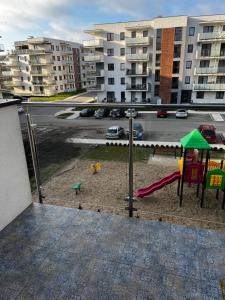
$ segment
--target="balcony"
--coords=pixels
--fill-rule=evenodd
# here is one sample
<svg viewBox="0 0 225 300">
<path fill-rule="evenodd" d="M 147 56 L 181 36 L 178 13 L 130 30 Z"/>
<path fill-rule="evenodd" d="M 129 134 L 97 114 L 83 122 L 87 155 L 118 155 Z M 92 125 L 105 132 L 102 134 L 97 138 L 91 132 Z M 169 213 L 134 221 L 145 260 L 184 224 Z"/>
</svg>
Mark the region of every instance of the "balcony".
<svg viewBox="0 0 225 300">
<path fill-rule="evenodd" d="M 218 40 L 225 40 L 225 31 L 217 31 L 217 32 L 201 33 L 198 34 L 198 42 L 207 41 L 213 40 L 211 41 Z"/>
<path fill-rule="evenodd" d="M 102 55 L 98 54 L 100 55 L 90 55 L 84 56 L 84 62 L 104 62 L 104 55 L 100 54 Z"/>
<path fill-rule="evenodd" d="M 54 63 L 54 61 L 50 59 L 39 59 L 41 60 L 31 59 L 33 60 L 29 60 L 29 64 L 32 65 L 50 65 Z"/>
<path fill-rule="evenodd" d="M 32 81 L 32 84 L 35 86 L 44 86 L 53 85 L 57 82 L 54 80 L 48 80 L 44 81 Z"/>
<path fill-rule="evenodd" d="M 21 75 L 21 71 L 17 70 L 13 70 L 12 72 L 12 76 L 15 77 L 20 77 Z"/>
<path fill-rule="evenodd" d="M 203 68 L 197 67 L 199 68 L 195 68 L 195 75 L 202 75 L 207 74 L 205 75 L 216 74 L 225 74 L 225 67 L 213 67 Z"/>
<path fill-rule="evenodd" d="M 89 40 L 83 41 L 83 46 L 87 48 L 99 48 L 103 47 L 103 40 L 101 39 L 96 39 L 94 40 Z"/>
<path fill-rule="evenodd" d="M 140 46 L 138 45 L 142 46 L 146 45 L 146 46 L 150 44 L 150 38 L 148 37 L 139 37 L 135 38 L 126 38 L 126 45 L 129 46 Z"/>
<path fill-rule="evenodd" d="M 138 71 L 130 69 L 127 69 L 126 74 L 127 76 L 136 77 L 145 77 L 150 76 L 151 72 L 150 70 L 142 71 Z"/>
<path fill-rule="evenodd" d="M 89 91 L 93 91 L 100 92 L 105 90 L 105 84 L 98 84 L 94 86 L 89 86 L 88 89 Z"/>
<path fill-rule="evenodd" d="M 148 82 L 148 84 L 138 84 L 134 85 L 128 84 L 126 86 L 126 90 L 131 91 L 149 91 L 151 90 L 151 86 Z"/>
<path fill-rule="evenodd" d="M 126 54 L 126 57 L 127 61 L 149 61 L 150 55 L 149 53 L 138 53 L 136 54 Z"/>
<path fill-rule="evenodd" d="M 87 77 L 104 77 L 105 75 L 104 69 L 100 70 L 93 70 L 87 71 Z"/>
<path fill-rule="evenodd" d="M 20 80 L 13 80 L 13 86 L 16 87 L 21 87 L 23 84 L 24 83 Z"/>
<path fill-rule="evenodd" d="M 224 84 L 212 83 L 209 83 L 205 84 L 194 84 L 193 87 L 194 91 L 225 91 L 225 82 Z"/>
<path fill-rule="evenodd" d="M 213 58 L 224 58 L 225 56 L 225 51 L 224 49 L 220 50 L 212 50 L 202 49 L 204 50 L 198 49 L 197 56 L 198 59 Z"/>
</svg>

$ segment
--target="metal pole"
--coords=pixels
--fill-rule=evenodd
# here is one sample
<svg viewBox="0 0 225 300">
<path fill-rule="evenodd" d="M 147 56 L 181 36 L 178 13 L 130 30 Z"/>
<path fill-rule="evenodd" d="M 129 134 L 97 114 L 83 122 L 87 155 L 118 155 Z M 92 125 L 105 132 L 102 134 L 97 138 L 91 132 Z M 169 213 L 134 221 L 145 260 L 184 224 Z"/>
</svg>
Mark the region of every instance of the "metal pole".
<svg viewBox="0 0 225 300">
<path fill-rule="evenodd" d="M 34 170 L 35 180 L 38 194 L 39 202 L 39 203 L 43 203 L 42 198 L 44 198 L 42 195 L 41 191 L 40 182 L 40 174 L 38 165 L 36 149 L 35 144 L 33 132 L 31 126 L 31 122 L 30 115 L 28 114 L 26 114 L 26 118 L 28 133 L 29 140 L 31 152 L 33 165 Z"/>
<path fill-rule="evenodd" d="M 129 217 L 133 217 L 133 119 L 131 116 L 129 119 Z"/>
</svg>

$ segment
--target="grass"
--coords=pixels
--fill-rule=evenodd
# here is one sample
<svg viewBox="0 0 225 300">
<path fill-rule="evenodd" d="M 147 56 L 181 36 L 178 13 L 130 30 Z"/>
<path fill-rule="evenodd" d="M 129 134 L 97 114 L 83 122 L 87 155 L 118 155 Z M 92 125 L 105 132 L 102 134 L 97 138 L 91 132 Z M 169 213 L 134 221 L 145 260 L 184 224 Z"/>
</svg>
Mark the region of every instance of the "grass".
<svg viewBox="0 0 225 300">
<path fill-rule="evenodd" d="M 128 162 L 128 147 L 100 146 L 95 147 L 97 148 L 90 148 L 85 151 L 81 156 L 80 158 L 84 160 L 86 159 L 91 160 L 100 160 L 115 161 L 119 161 Z M 135 161 L 146 161 L 149 157 L 151 150 L 146 148 L 134 148 L 133 153 L 134 162 Z"/>
<path fill-rule="evenodd" d="M 82 90 L 79 90 L 71 92 L 66 92 L 57 94 L 52 96 L 46 97 L 47 96 L 35 97 L 31 97 L 28 99 L 32 102 L 39 101 L 37 102 L 41 101 L 45 102 L 52 101 L 56 101 L 63 100 L 74 95 L 76 95 L 82 93 L 86 91 L 85 89 L 80 89 Z"/>
<path fill-rule="evenodd" d="M 64 119 L 65 119 L 70 116 L 74 114 L 75 113 L 69 112 L 65 112 L 67 113 L 63 113 L 57 116 L 57 118 Z"/>
</svg>

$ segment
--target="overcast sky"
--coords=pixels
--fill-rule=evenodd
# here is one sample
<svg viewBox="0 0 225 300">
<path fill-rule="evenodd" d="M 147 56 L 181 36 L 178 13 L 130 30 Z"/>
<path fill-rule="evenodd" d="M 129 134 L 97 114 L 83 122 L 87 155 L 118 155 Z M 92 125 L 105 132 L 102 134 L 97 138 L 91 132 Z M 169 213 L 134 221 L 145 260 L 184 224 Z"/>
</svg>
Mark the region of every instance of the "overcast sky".
<svg viewBox="0 0 225 300">
<path fill-rule="evenodd" d="M 78 42 L 88 37 L 82 31 L 88 28 L 91 28 L 92 24 L 98 23 L 135 20 L 142 19 L 149 19 L 157 16 L 186 15 L 196 15 L 225 13 L 225 0 L 205 0 L 203 1 L 195 0 L 106 0 L 0 0 L 0 36 L 2 36 L 0 43 L 5 43 L 5 49 L 11 49 L 14 40 L 23 40 L 30 36 L 41 36 L 65 39 Z"/>
</svg>

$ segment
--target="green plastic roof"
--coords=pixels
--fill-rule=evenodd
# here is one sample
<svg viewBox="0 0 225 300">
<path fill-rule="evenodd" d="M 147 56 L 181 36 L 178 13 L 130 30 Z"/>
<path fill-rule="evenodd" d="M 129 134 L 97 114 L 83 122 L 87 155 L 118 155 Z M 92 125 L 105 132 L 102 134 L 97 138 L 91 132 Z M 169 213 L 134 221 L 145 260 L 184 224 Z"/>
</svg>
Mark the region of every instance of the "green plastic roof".
<svg viewBox="0 0 225 300">
<path fill-rule="evenodd" d="M 185 136 L 180 139 L 180 141 L 182 145 L 185 149 L 211 149 L 210 145 L 208 143 L 205 139 L 201 134 L 199 131 L 199 130 L 196 129 L 194 130 Z"/>
</svg>

